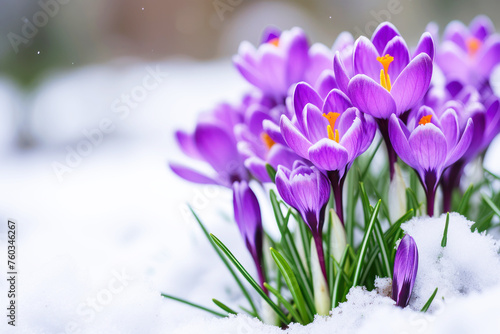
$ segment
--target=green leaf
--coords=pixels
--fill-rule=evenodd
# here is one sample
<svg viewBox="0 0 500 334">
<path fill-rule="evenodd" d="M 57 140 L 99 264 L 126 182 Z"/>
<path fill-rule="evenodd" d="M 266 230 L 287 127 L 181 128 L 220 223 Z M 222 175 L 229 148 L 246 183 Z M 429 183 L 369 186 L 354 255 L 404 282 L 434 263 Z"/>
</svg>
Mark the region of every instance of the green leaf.
<svg viewBox="0 0 500 334">
<path fill-rule="evenodd" d="M 438 290 L 438 288 L 436 288 L 432 294 L 429 299 L 422 308 L 421 311 L 422 312 L 426 312 L 430 306 L 436 295 Z"/>
<path fill-rule="evenodd" d="M 447 242 L 447 238 L 449 222 L 449 213 L 448 211 L 446 218 L 445 228 L 444 230 L 443 237 L 441 243 L 441 247 L 446 247 Z"/>
<path fill-rule="evenodd" d="M 227 306 L 223 303 L 214 298 L 211 300 L 218 306 L 225 311 L 231 314 L 237 314 L 237 312 Z"/>
<path fill-rule="evenodd" d="M 288 324 L 288 320 L 285 315 L 281 310 L 266 294 L 259 285 L 240 263 L 223 243 L 216 237 L 212 234 L 209 235 L 215 243 L 222 251 L 233 264 L 237 269 L 250 284 L 265 301 L 270 305 L 284 323 Z"/>
<path fill-rule="evenodd" d="M 297 322 L 302 323 L 303 323 L 303 321 L 300 315 L 297 311 L 297 308 L 295 307 L 291 304 L 281 295 L 277 289 L 275 289 L 267 283 L 264 283 L 264 285 L 268 290 L 270 292 L 277 297 L 279 302 L 286 308 Z"/>
<path fill-rule="evenodd" d="M 381 200 L 379 200 L 376 205 L 371 216 L 369 224 L 362 241 L 360 251 L 358 254 L 358 259 L 354 275 L 353 282 L 352 286 L 357 286 L 359 282 L 361 271 L 368 247 L 368 243 L 374 227 L 381 203 Z"/>
<path fill-rule="evenodd" d="M 188 205 L 189 208 L 202 230 L 209 242 L 229 271 L 235 280 L 241 291 L 248 301 L 254 313 L 258 315 L 257 309 L 250 295 L 234 271 L 231 267 L 226 259 L 213 241 L 204 225 L 191 207 Z"/>
<path fill-rule="evenodd" d="M 486 201 L 486 203 L 497 216 L 500 217 L 500 209 L 495 205 L 491 199 L 487 197 L 483 192 L 482 194 L 482 198 L 485 203 Z"/>
<path fill-rule="evenodd" d="M 378 220 L 377 218 L 375 221 L 375 227 L 374 227 L 376 239 L 379 246 L 382 259 L 383 268 L 385 272 L 386 277 L 388 277 L 392 279 L 392 271 L 390 262 L 389 257 L 389 252 L 388 247 L 385 241 L 383 236 L 382 229 Z"/>
<path fill-rule="evenodd" d="M 161 293 L 161 295 L 162 297 L 177 301 L 183 303 L 192 307 L 200 309 L 215 315 L 219 317 L 225 317 L 229 316 L 227 314 L 223 314 L 213 310 L 194 303 L 188 301 L 177 297 L 172 296 L 167 294 Z"/>
<path fill-rule="evenodd" d="M 348 256 L 350 245 L 347 245 L 346 249 L 344 251 L 340 264 L 337 264 L 335 260 L 334 260 L 338 270 L 337 271 L 337 277 L 336 275 L 334 286 L 332 290 L 332 308 L 334 308 L 338 305 L 339 297 L 339 290 L 342 274 L 340 273 L 344 272 L 344 267 Z"/>
<path fill-rule="evenodd" d="M 462 198 L 458 207 L 457 212 L 465 216 L 467 213 L 471 195 L 472 195 L 474 189 L 474 185 L 472 183 L 467 189 Z"/>
<path fill-rule="evenodd" d="M 308 306 L 309 314 L 312 317 L 315 312 L 315 308 L 313 298 L 312 283 L 309 279 L 297 250 L 294 240 L 287 226 L 287 221 L 284 220 L 276 195 L 272 189 L 270 192 L 270 198 L 276 220 L 282 236 L 282 240 L 281 245 L 285 254 L 291 261 L 292 270 L 297 274 L 297 278 L 300 285 L 304 292 L 305 298 Z M 301 224 L 301 218 L 296 216 L 297 221 Z"/>
<path fill-rule="evenodd" d="M 266 170 L 273 183 L 275 182 L 276 174 L 277 173 L 275 169 L 268 163 L 266 163 Z"/>
<path fill-rule="evenodd" d="M 271 254 L 284 278 L 300 314 L 303 321 L 301 323 L 305 325 L 313 320 L 310 319 L 306 309 L 304 298 L 297 282 L 297 280 L 291 269 L 289 265 L 279 252 L 272 248 L 271 249 Z"/>
</svg>

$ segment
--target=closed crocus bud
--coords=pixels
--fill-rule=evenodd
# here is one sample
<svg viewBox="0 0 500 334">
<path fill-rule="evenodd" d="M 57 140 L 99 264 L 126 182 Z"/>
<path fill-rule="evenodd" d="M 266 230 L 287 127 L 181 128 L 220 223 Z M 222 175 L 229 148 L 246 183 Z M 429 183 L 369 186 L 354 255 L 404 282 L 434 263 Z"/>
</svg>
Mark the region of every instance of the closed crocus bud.
<svg viewBox="0 0 500 334">
<path fill-rule="evenodd" d="M 316 311 L 318 315 L 327 316 L 331 308 L 331 303 L 329 291 L 328 287 L 327 282 L 324 275 L 323 275 L 314 239 L 311 239 L 311 268 L 313 285 L 314 295 L 314 300 Z"/>
<path fill-rule="evenodd" d="M 400 218 L 406 213 L 406 185 L 402 175 L 401 169 L 397 163 L 394 163 L 394 177 L 390 182 L 388 195 L 389 211 L 389 215 L 392 222 L 396 222 Z"/>
<path fill-rule="evenodd" d="M 327 177 L 314 167 L 310 167 L 297 160 L 292 171 L 280 165 L 276 175 L 276 183 L 277 189 L 280 195 L 285 202 L 294 208 L 301 214 L 302 218 L 309 228 L 315 241 L 319 260 L 325 279 L 327 277 L 323 250 L 322 235 L 326 208 L 330 195 L 331 188 Z"/>
<path fill-rule="evenodd" d="M 410 235 L 405 235 L 401 241 L 396 252 L 392 287 L 392 299 L 396 301 L 396 305 L 404 308 L 408 305 L 411 295 L 418 269 L 418 250 L 414 240 Z"/>
<path fill-rule="evenodd" d="M 260 283 L 264 291 L 268 291 L 263 285 L 265 279 L 263 261 L 263 231 L 261 213 L 257 198 L 246 181 L 242 181 L 233 183 L 233 200 L 234 216 L 239 229 L 247 248 L 251 254 L 256 266 Z"/>
<path fill-rule="evenodd" d="M 340 263 L 346 247 L 347 242 L 346 241 L 346 233 L 344 227 L 335 211 L 332 209 L 330 209 L 330 218 L 332 223 L 332 227 L 330 231 L 330 248 L 333 256 L 336 261 Z"/>
</svg>

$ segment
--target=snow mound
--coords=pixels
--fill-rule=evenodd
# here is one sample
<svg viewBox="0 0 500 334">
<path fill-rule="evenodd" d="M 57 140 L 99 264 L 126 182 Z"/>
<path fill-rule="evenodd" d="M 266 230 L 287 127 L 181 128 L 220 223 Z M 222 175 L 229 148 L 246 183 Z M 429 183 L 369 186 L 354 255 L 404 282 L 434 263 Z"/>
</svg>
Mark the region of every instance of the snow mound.
<svg viewBox="0 0 500 334">
<path fill-rule="evenodd" d="M 402 226 L 403 230 L 413 236 L 419 249 L 419 268 L 412 298 L 409 307 L 402 309 L 394 306 L 394 302 L 387 295 L 390 290 L 390 280 L 383 278 L 376 279 L 377 290 L 369 291 L 362 287 L 352 288 L 347 297 L 347 301 L 332 311 L 329 317 L 316 317 L 314 322 L 306 326 L 292 323 L 286 331 L 262 323 L 245 315 L 232 316 L 226 319 L 207 319 L 192 322 L 184 326 L 179 327 L 172 333 L 204 333 L 208 334 L 251 333 L 273 334 L 278 333 L 303 334 L 308 333 L 477 333 L 495 333 L 498 328 L 497 314 L 500 309 L 498 302 L 500 296 L 500 266 L 499 243 L 490 236 L 484 233 L 471 232 L 470 228 L 472 223 L 459 214 L 451 213 L 446 248 L 440 247 L 447 215 L 436 218 L 415 218 Z M 437 286 L 438 292 L 427 313 L 419 312 Z"/>
</svg>

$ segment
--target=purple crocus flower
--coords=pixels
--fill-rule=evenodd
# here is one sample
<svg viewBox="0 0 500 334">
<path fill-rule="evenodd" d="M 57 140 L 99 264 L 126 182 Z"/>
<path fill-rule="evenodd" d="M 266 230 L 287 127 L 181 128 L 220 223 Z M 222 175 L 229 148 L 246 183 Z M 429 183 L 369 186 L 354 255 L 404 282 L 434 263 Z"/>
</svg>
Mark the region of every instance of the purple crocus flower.
<svg viewBox="0 0 500 334">
<path fill-rule="evenodd" d="M 500 102 L 497 98 L 486 110 L 481 103 L 477 103 L 464 110 L 462 114 L 471 118 L 473 122 L 474 126 L 472 137 L 474 139 L 461 158 L 447 169 L 444 173 L 441 182 L 443 193 L 443 212 L 449 212 L 451 208 L 451 200 L 453 190 L 459 187 L 461 176 L 466 165 L 484 152 L 492 141 L 500 132 Z M 461 131 L 464 131 L 465 126 L 461 126 Z"/>
<path fill-rule="evenodd" d="M 270 27 L 264 31 L 262 42 L 257 48 L 247 41 L 241 43 L 237 54 L 232 58 L 235 66 L 244 78 L 266 96 L 270 97 L 278 104 L 283 104 L 291 87 L 298 82 L 304 81 L 315 87 L 324 97 L 332 89 L 337 87 L 332 67 L 333 55 L 335 51 L 339 51 L 343 54 L 349 53 L 352 48 L 353 40 L 352 35 L 345 33 L 341 33 L 331 49 L 320 43 L 316 43 L 310 46 L 305 33 L 302 29 L 295 27 L 290 30 L 281 32 L 275 28 Z"/>
<path fill-rule="evenodd" d="M 308 63 L 308 56 L 309 44 L 306 35 L 302 29 L 298 28 L 295 28 L 281 33 L 274 29 L 271 31 L 267 30 L 264 32 L 263 43 L 256 48 L 250 43 L 246 41 L 241 43 L 237 54 L 233 58 L 234 65 L 245 79 L 265 94 L 274 98 L 277 103 L 282 103 L 290 86 L 298 81 L 302 80 Z"/>
<path fill-rule="evenodd" d="M 388 120 L 392 114 L 400 115 L 407 112 L 419 102 L 428 90 L 432 75 L 432 61 L 434 54 L 434 44 L 430 33 L 423 33 L 415 52 L 411 55 L 406 43 L 397 30 L 390 22 L 384 22 L 378 26 L 372 37 L 371 41 L 363 36 L 358 38 L 354 46 L 353 60 L 354 77 L 350 76 L 338 53 L 334 59 L 334 71 L 339 88 L 347 94 L 351 100 L 353 105 L 363 112 L 376 118 L 382 135 L 388 148 L 391 180 L 394 172 L 393 165 L 396 161 L 396 157 L 390 143 L 388 135 Z"/>
<path fill-rule="evenodd" d="M 323 101 L 319 95 L 312 87 L 305 83 L 298 83 L 294 92 L 294 103 L 295 117 L 291 120 L 285 116 L 281 116 L 280 128 L 284 139 L 290 148 L 300 156 L 310 161 L 317 167 L 328 175 L 335 195 L 336 209 L 339 218 L 343 223 L 342 194 L 342 189 L 346 174 L 355 159 L 369 147 L 374 137 L 376 125 L 372 117 L 361 113 L 357 108 L 353 107 L 348 97 L 339 90 L 333 89 Z"/>
<path fill-rule="evenodd" d="M 448 79 L 453 79 L 473 84 L 480 90 L 487 82 L 494 67 L 500 63 L 500 34 L 496 33 L 493 24 L 489 18 L 485 16 L 477 16 L 467 28 L 461 21 L 453 21 L 449 23 L 445 29 L 442 43 L 436 55 L 436 61 Z"/>
<path fill-rule="evenodd" d="M 291 169 L 295 160 L 303 160 L 283 142 L 275 142 L 265 130 L 263 126 L 263 121 L 268 121 L 273 123 L 285 112 L 286 108 L 280 105 L 271 108 L 260 103 L 256 102 L 246 110 L 243 123 L 236 125 L 235 130 L 235 134 L 238 141 L 238 150 L 245 160 L 245 166 L 255 178 L 262 182 L 271 182 L 266 168 L 266 164 L 270 164 L 276 170 L 279 164 Z"/>
<path fill-rule="evenodd" d="M 316 168 L 307 166 L 303 163 L 298 161 L 294 164 L 293 171 L 279 165 L 276 177 L 276 183 L 277 189 L 280 195 L 285 202 L 297 210 L 311 231 L 316 247 L 321 268 L 326 279 L 326 271 L 322 239 L 322 232 L 325 216 L 325 211 L 330 195 L 330 185 L 327 177 Z"/>
<path fill-rule="evenodd" d="M 417 246 L 413 238 L 409 235 L 405 235 L 401 241 L 396 252 L 394 264 L 394 269 L 392 287 L 392 298 L 396 303 L 396 305 L 403 308 L 407 306 L 410 300 L 418 269 L 418 251 Z"/>
<path fill-rule="evenodd" d="M 267 292 L 267 290 L 264 286 L 265 279 L 265 275 L 263 263 L 263 235 L 264 237 L 262 222 L 260 207 L 256 196 L 246 181 L 242 181 L 233 183 L 233 206 L 235 219 L 246 246 L 252 257 L 256 266 L 259 279 L 262 289 Z"/>
<path fill-rule="evenodd" d="M 234 181 L 248 180 L 249 176 L 244 164 L 243 159 L 237 149 L 237 144 L 233 130 L 235 125 L 242 122 L 242 111 L 227 104 L 221 104 L 210 113 L 201 114 L 193 134 L 182 131 L 176 131 L 176 137 L 177 141 L 182 151 L 188 156 L 194 159 L 208 163 L 214 171 L 210 176 L 189 167 L 176 163 L 171 162 L 169 165 L 173 172 L 185 179 L 192 182 L 204 184 L 216 184 L 231 187 Z"/>
<path fill-rule="evenodd" d="M 395 151 L 402 160 L 416 171 L 426 192 L 427 200 L 427 210 L 429 217 L 434 215 L 434 202 L 436 189 L 444 170 L 463 156 L 471 142 L 473 134 L 473 120 L 469 119 L 464 131 L 460 133 L 458 117 L 453 109 L 448 109 L 438 118 L 431 108 L 424 106 L 420 109 L 414 122 L 409 122 L 409 124 L 415 123 L 411 132 L 403 122 L 394 115 L 391 116 L 389 123 L 389 136 Z"/>
</svg>

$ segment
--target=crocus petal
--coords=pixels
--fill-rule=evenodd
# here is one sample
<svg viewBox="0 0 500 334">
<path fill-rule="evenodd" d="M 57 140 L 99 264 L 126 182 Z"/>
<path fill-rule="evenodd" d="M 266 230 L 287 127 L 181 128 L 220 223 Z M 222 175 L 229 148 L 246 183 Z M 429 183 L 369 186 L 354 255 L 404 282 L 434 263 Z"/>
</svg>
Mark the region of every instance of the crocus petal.
<svg viewBox="0 0 500 334">
<path fill-rule="evenodd" d="M 331 70 L 324 70 L 320 76 L 319 77 L 316 83 L 317 90 L 321 98 L 325 98 L 332 89 L 338 88 L 338 87 L 334 72 Z"/>
<path fill-rule="evenodd" d="M 284 139 L 288 146 L 300 156 L 304 158 L 308 159 L 308 148 L 312 145 L 309 141 L 292 123 L 287 117 L 283 115 L 280 121 L 280 129 Z"/>
<path fill-rule="evenodd" d="M 286 143 L 281 133 L 281 131 L 279 125 L 269 120 L 264 120 L 263 123 L 263 128 L 265 133 L 267 133 L 274 142 L 286 145 Z"/>
<path fill-rule="evenodd" d="M 464 131 L 460 140 L 453 151 L 448 156 L 446 160 L 445 167 L 446 167 L 454 163 L 463 156 L 463 155 L 467 150 L 472 140 L 474 131 L 474 125 L 472 119 L 469 119 L 466 126 Z"/>
<path fill-rule="evenodd" d="M 409 303 L 412 291 L 415 281 L 418 269 L 418 250 L 414 240 L 410 235 L 405 235 L 401 241 L 396 252 L 394 263 L 394 270 L 392 288 L 392 297 L 395 301 L 397 306 L 406 307 Z"/>
<path fill-rule="evenodd" d="M 454 20 L 449 23 L 446 27 L 444 32 L 443 39 L 447 40 L 452 42 L 458 46 L 463 50 L 467 50 L 466 38 L 469 34 L 468 28 L 460 21 Z"/>
<path fill-rule="evenodd" d="M 349 163 L 351 162 L 363 152 L 360 152 L 362 142 L 362 136 L 364 135 L 363 130 L 363 126 L 362 122 L 360 118 L 356 117 L 347 132 L 344 133 L 340 141 L 340 145 L 346 149 L 348 153 L 348 157 L 347 159 Z"/>
<path fill-rule="evenodd" d="M 425 53 L 432 59 L 434 59 L 435 49 L 434 43 L 431 35 L 429 32 L 425 32 L 421 37 L 418 44 L 416 49 L 413 55 L 413 58 L 419 54 L 421 53 Z"/>
<path fill-rule="evenodd" d="M 371 78 L 375 80 L 379 80 L 380 76 L 380 70 L 382 69 L 382 65 L 376 60 L 379 54 L 372 43 L 366 37 L 362 36 L 356 41 L 354 48 L 353 61 L 355 74 L 364 74 Z"/>
<path fill-rule="evenodd" d="M 441 131 L 432 122 L 425 125 L 419 125 L 411 134 L 408 140 L 408 143 L 413 152 L 415 160 L 419 164 L 418 172 L 434 170 L 441 172 L 444 167 L 447 155 L 447 144 L 446 139 Z"/>
<path fill-rule="evenodd" d="M 295 87 L 293 95 L 294 108 L 298 123 L 301 128 L 301 130 L 305 130 L 304 125 L 304 119 L 303 111 L 306 104 L 311 103 L 321 109 L 323 102 L 321 98 L 315 90 L 308 84 L 304 82 L 299 82 Z"/>
<path fill-rule="evenodd" d="M 278 192 L 283 200 L 292 207 L 297 208 L 297 205 L 295 199 L 291 190 L 291 185 L 289 180 L 291 172 L 290 170 L 282 166 L 278 166 L 278 169 L 276 175 L 275 181 Z"/>
<path fill-rule="evenodd" d="M 343 111 L 337 120 L 335 128 L 339 130 L 341 137 L 347 132 L 352 125 L 354 121 L 358 115 L 359 112 L 357 108 L 353 107 L 350 107 Z"/>
<path fill-rule="evenodd" d="M 175 136 L 180 148 L 181 148 L 182 152 L 188 156 L 195 159 L 202 159 L 202 158 L 197 149 L 194 140 L 193 135 L 187 133 L 183 131 L 176 131 Z"/>
<path fill-rule="evenodd" d="M 468 57 L 467 53 L 455 44 L 449 41 L 444 41 L 440 47 L 439 53 L 436 57 L 436 61 L 438 65 L 446 75 L 447 75 L 448 79 L 457 79 L 461 81 L 467 81 L 468 75 L 468 65 L 467 61 Z"/>
<path fill-rule="evenodd" d="M 311 104 L 307 104 L 304 111 L 306 116 L 306 120 L 305 127 L 307 131 L 307 136 L 310 142 L 314 143 L 324 138 L 328 138 L 327 126 L 329 125 L 329 121 L 324 117 L 323 118 L 322 113 L 319 108 Z"/>
<path fill-rule="evenodd" d="M 194 139 L 199 152 L 202 157 L 206 161 L 218 172 L 222 172 L 231 173 L 230 168 L 239 162 L 239 157 L 236 144 L 232 138 L 223 130 L 219 127 L 211 124 L 198 124 L 194 134 Z"/>
<path fill-rule="evenodd" d="M 496 35 L 493 35 L 485 41 L 485 43 L 481 49 L 480 53 L 477 56 L 478 60 L 477 63 L 478 64 L 477 69 L 482 75 L 488 78 L 490 75 L 494 67 L 500 63 L 500 36 Z"/>
<path fill-rule="evenodd" d="M 442 131 L 447 141 L 447 152 L 451 152 L 453 148 L 455 148 L 459 138 L 459 125 L 457 115 L 453 109 L 447 109 L 443 114 L 440 119 Z"/>
<path fill-rule="evenodd" d="M 394 114 L 390 116 L 389 125 L 389 135 L 391 143 L 395 151 L 400 158 L 407 164 L 413 168 L 417 170 L 418 165 L 414 158 L 412 150 L 410 147 L 408 140 L 410 133 L 402 121 Z"/>
<path fill-rule="evenodd" d="M 353 106 L 349 98 L 341 91 L 337 89 L 333 89 L 327 96 L 325 99 L 323 107 L 323 111 L 326 115 L 330 112 L 332 112 L 341 114 L 347 109 Z"/>
<path fill-rule="evenodd" d="M 286 70 L 284 66 L 284 58 L 279 49 L 271 45 L 269 45 L 269 49 L 262 53 L 260 63 L 262 67 L 262 72 L 265 78 L 266 85 L 266 89 L 275 91 L 279 92 L 285 96 L 291 82 L 287 81 L 286 75 Z M 267 43 L 260 47 L 262 49 L 268 46 Z M 268 87 L 272 84 L 272 87 Z"/>
<path fill-rule="evenodd" d="M 337 51 L 334 57 L 333 68 L 334 68 L 335 78 L 340 90 L 344 92 L 347 92 L 347 88 L 349 83 L 349 79 L 350 79 L 343 63 L 341 59 L 340 58 L 340 53 Z"/>
<path fill-rule="evenodd" d="M 387 119 L 392 114 L 397 112 L 395 101 L 389 92 L 372 79 L 364 75 L 357 75 L 351 79 L 348 88 L 348 94 L 354 106 L 363 112 L 371 115 L 376 118 L 383 118 Z"/>
<path fill-rule="evenodd" d="M 394 58 L 388 69 L 388 73 L 391 79 L 395 80 L 401 72 L 408 64 L 410 60 L 409 50 L 403 38 L 399 36 L 396 36 L 392 39 L 391 39 L 384 50 L 383 55 L 388 54 Z"/>
<path fill-rule="evenodd" d="M 316 166 L 324 170 L 329 171 L 342 170 L 346 165 L 348 161 L 348 152 L 343 146 L 336 142 L 330 139 L 324 138 L 309 148 L 309 160 Z"/>
<path fill-rule="evenodd" d="M 487 37 L 495 32 L 495 29 L 493 24 L 490 18 L 484 15 L 479 15 L 472 20 L 469 26 L 470 27 L 470 31 L 472 35 L 482 41 L 484 41 Z"/>
<path fill-rule="evenodd" d="M 266 182 L 271 182 L 271 180 L 267 171 L 266 166 L 266 162 L 256 156 L 252 156 L 248 158 L 247 158 L 244 163 L 245 167 L 249 170 L 252 175 L 261 182 L 265 183 Z"/>
<path fill-rule="evenodd" d="M 184 179 L 191 182 L 202 184 L 212 184 L 216 185 L 221 184 L 212 178 L 202 174 L 201 173 L 190 168 L 176 163 L 170 163 L 169 166 L 172 171 L 179 176 Z M 230 185 L 225 185 L 228 186 Z"/>
<path fill-rule="evenodd" d="M 412 60 L 407 67 L 403 70 L 394 83 L 392 87 L 391 94 L 394 98 L 397 108 L 398 114 L 406 111 L 413 107 L 424 96 L 428 89 L 431 81 L 433 67 L 431 58 L 426 53 L 421 53 Z"/>
<path fill-rule="evenodd" d="M 294 151 L 287 147 L 279 144 L 275 144 L 269 151 L 266 159 L 268 163 L 276 169 L 281 165 L 288 168 L 293 168 L 295 162 L 303 160 L 297 155 L 296 155 Z"/>
<path fill-rule="evenodd" d="M 287 80 L 289 84 L 300 81 L 305 69 L 308 64 L 308 56 L 309 44 L 305 32 L 299 28 L 295 27 L 290 30 L 283 32 L 280 42 L 288 46 L 287 52 L 289 61 L 287 62 L 287 66 L 285 70 Z"/>
<path fill-rule="evenodd" d="M 377 28 L 373 34 L 371 40 L 376 49 L 381 56 L 383 56 L 383 52 L 388 42 L 394 38 L 395 36 L 399 36 L 400 34 L 397 29 L 392 23 L 388 22 L 382 22 Z"/>
<path fill-rule="evenodd" d="M 281 33 L 281 30 L 276 27 L 272 26 L 267 26 L 269 27 L 266 27 L 262 35 L 261 44 L 270 42 L 271 41 L 275 39 L 280 37 Z"/>
</svg>

